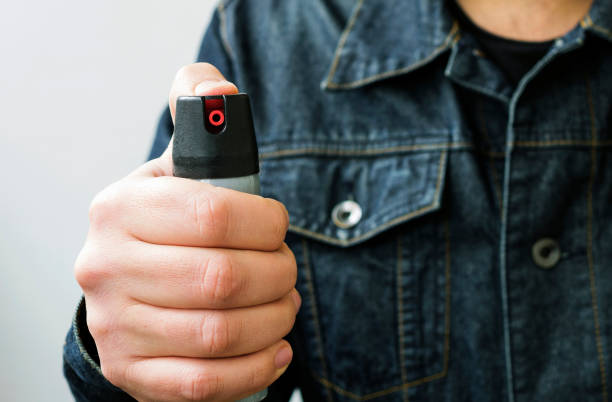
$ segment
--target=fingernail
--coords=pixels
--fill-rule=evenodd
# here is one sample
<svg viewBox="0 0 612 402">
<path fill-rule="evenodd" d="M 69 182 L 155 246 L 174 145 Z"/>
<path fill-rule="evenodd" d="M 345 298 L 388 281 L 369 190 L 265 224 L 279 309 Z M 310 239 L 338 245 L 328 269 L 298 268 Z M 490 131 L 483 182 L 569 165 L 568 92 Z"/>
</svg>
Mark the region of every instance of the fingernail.
<svg viewBox="0 0 612 402">
<path fill-rule="evenodd" d="M 275 359 L 275 365 L 277 369 L 279 369 L 283 368 L 289 364 L 291 362 L 293 353 L 290 347 L 284 346 L 277 353 Z"/>
<path fill-rule="evenodd" d="M 299 310 L 301 306 L 302 301 L 300 296 L 297 290 L 294 289 L 292 293 L 292 297 L 295 304 L 297 310 Z"/>
<path fill-rule="evenodd" d="M 234 84 L 228 81 L 224 80 L 208 80 L 200 83 L 196 86 L 195 91 L 195 96 L 216 95 L 226 94 L 228 87 L 235 88 Z"/>
</svg>

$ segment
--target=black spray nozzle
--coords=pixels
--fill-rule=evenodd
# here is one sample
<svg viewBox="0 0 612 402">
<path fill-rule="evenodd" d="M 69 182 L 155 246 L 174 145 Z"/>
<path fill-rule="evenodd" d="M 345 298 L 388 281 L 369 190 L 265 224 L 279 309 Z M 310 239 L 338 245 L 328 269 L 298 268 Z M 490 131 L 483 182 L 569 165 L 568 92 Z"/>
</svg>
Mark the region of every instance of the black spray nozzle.
<svg viewBox="0 0 612 402">
<path fill-rule="evenodd" d="M 173 151 L 174 175 L 180 177 L 199 179 L 223 178 L 247 176 L 259 172 L 258 153 L 249 99 L 246 94 L 199 97 L 195 96 L 179 97 L 177 103 L 175 121 Z"/>
</svg>

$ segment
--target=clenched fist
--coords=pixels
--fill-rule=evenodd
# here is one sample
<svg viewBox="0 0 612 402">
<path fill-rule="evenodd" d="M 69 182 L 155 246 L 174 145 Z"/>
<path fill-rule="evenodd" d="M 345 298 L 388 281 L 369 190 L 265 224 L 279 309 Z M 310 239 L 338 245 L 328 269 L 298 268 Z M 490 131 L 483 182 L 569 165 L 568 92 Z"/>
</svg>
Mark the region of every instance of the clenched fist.
<svg viewBox="0 0 612 402">
<path fill-rule="evenodd" d="M 181 401 L 186 400 L 224 401 L 240 399 L 267 387 L 285 371 L 292 357 L 292 351 L 288 343 L 282 339 L 291 329 L 301 302 L 295 286 L 297 272 L 294 256 L 284 242 L 288 221 L 287 209 L 277 201 L 234 191 L 191 180 L 172 177 L 171 145 L 160 158 L 149 162 L 96 196 L 90 208 L 90 228 L 86 242 L 75 264 L 75 275 L 84 292 L 87 308 L 87 324 L 98 349 L 103 374 L 112 383 L 139 400 Z M 232 94 L 237 92 L 236 87 L 225 80 L 217 69 L 208 64 L 195 64 L 184 68 L 177 75 L 170 97 L 172 114 L 178 96 Z"/>
</svg>

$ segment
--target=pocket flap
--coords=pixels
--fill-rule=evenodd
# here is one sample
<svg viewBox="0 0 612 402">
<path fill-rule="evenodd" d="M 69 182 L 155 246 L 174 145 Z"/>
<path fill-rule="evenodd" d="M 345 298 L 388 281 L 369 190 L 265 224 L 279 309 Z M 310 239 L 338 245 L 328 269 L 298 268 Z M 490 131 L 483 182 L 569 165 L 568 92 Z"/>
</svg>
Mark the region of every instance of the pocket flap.
<svg viewBox="0 0 612 402">
<path fill-rule="evenodd" d="M 290 217 L 290 231 L 321 241 L 340 246 L 350 246 L 366 240 L 387 229 L 440 208 L 440 204 L 446 169 L 447 152 L 445 148 L 422 149 L 397 147 L 387 151 L 371 152 L 315 152 L 307 150 L 303 152 L 276 152 L 269 156 L 261 155 L 261 175 L 262 195 L 280 200 L 287 207 Z"/>
</svg>

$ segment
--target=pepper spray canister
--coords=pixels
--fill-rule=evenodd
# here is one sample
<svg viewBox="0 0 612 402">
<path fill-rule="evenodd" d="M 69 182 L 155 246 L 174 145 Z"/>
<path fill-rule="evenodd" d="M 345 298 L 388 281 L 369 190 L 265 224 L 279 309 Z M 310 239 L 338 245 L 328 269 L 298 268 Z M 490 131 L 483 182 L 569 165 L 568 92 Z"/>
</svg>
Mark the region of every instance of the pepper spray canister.
<svg viewBox="0 0 612 402">
<path fill-rule="evenodd" d="M 247 94 L 235 94 L 237 95 L 179 97 L 177 101 L 175 122 L 173 150 L 174 176 L 189 178 L 252 194 L 259 194 L 259 168 L 258 153 L 249 99 Z"/>
<path fill-rule="evenodd" d="M 176 106 L 173 152 L 174 176 L 193 179 L 214 185 L 252 194 L 260 194 L 258 153 L 249 99 L 247 94 L 235 94 L 237 95 L 179 97 Z M 240 402 L 259 402 L 267 396 L 267 389 L 241 400 Z"/>
</svg>

